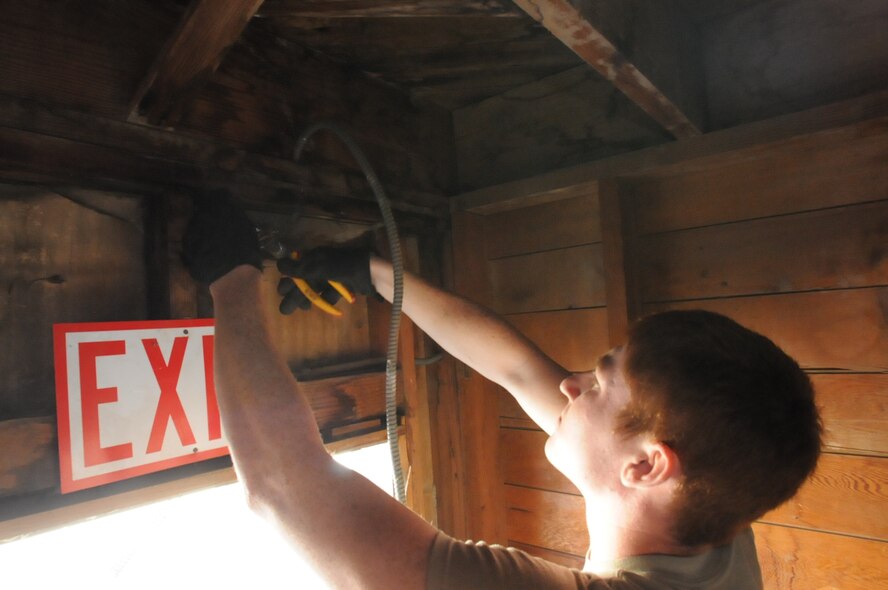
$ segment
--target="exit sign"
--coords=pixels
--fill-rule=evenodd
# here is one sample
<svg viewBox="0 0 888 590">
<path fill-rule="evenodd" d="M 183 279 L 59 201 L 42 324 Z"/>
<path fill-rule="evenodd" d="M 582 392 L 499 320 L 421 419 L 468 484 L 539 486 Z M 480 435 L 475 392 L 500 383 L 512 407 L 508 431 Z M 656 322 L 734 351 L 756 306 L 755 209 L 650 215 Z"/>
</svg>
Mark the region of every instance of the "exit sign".
<svg viewBox="0 0 888 590">
<path fill-rule="evenodd" d="M 54 325 L 55 363 L 61 490 L 66 493 L 224 455 L 229 451 L 222 431 L 213 378 L 213 320 L 174 320 L 168 321 L 61 324 Z"/>
</svg>

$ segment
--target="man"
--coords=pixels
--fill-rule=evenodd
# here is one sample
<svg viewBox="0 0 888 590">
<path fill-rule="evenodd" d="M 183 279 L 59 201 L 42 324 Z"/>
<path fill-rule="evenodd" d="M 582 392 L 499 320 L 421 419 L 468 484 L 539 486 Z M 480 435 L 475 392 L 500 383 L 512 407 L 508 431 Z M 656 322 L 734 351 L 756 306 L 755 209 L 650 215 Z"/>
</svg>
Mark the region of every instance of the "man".
<svg viewBox="0 0 888 590">
<path fill-rule="evenodd" d="M 253 226 L 237 209 L 220 198 L 199 207 L 185 240 L 185 259 L 195 278 L 209 284 L 216 310 L 216 384 L 220 407 L 235 466 L 251 506 L 278 526 L 284 536 L 337 588 L 634 588 L 761 588 L 750 522 L 792 496 L 814 468 L 819 453 L 821 429 L 809 380 L 796 363 L 765 338 L 721 316 L 704 312 L 677 312 L 648 317 L 636 325 L 626 345 L 602 357 L 594 371 L 570 374 L 493 313 L 406 275 L 403 311 L 444 349 L 508 391 L 550 437 L 545 449 L 549 460 L 579 488 L 586 502 L 590 545 L 583 573 L 552 564 L 512 549 L 456 541 L 438 531 L 358 475 L 336 464 L 324 449 L 310 409 L 288 367 L 273 348 L 259 308 L 260 260 Z M 392 270 L 388 263 L 365 252 L 320 250 L 278 265 L 285 275 L 303 277 L 318 289 L 329 280 L 338 280 L 358 292 L 392 296 Z M 305 305 L 298 290 L 282 288 L 284 311 Z"/>
</svg>

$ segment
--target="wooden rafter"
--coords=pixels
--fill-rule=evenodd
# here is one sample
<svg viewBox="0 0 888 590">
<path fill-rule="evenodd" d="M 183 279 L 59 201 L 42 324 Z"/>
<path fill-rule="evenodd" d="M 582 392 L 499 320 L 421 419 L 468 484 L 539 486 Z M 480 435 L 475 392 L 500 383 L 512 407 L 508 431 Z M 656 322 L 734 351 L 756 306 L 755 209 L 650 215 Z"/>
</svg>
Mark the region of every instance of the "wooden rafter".
<svg viewBox="0 0 888 590">
<path fill-rule="evenodd" d="M 155 195 L 175 190 L 228 188 L 255 209 L 285 210 L 296 205 L 323 215 L 326 210 L 331 217 L 364 220 L 378 220 L 378 208 L 362 173 L 318 164 L 309 165 L 271 156 L 246 152 L 227 145 L 149 127 L 97 117 L 70 110 L 46 108 L 23 101 L 0 96 L 0 142 L 6 149 L 0 150 L 0 181 L 31 182 L 55 186 L 74 185 L 92 189 L 129 191 Z M 448 202 L 442 194 L 422 192 L 387 184 L 396 214 L 414 219 L 445 216 Z"/>
<path fill-rule="evenodd" d="M 260 12 L 259 16 L 277 17 L 330 18 L 377 17 L 391 18 L 406 17 L 447 17 L 468 16 L 513 18 L 523 16 L 508 0 L 323 0 L 267 0 Z"/>
<path fill-rule="evenodd" d="M 761 157 L 762 146 L 797 141 L 799 137 L 814 133 L 823 134 L 841 133 L 843 129 L 861 124 L 866 127 L 888 125 L 888 90 L 797 113 L 706 134 L 692 141 L 667 144 L 546 173 L 532 178 L 509 182 L 456 196 L 451 201 L 453 209 L 486 215 L 501 211 L 556 201 L 587 193 L 601 179 L 622 177 L 669 176 L 723 164 L 727 158 L 737 161 Z M 851 133 L 868 133 L 857 129 Z"/>
<path fill-rule="evenodd" d="M 143 120 L 156 125 L 169 125 L 176 122 L 184 105 L 193 98 L 210 76 L 215 72 L 227 50 L 240 36 L 249 21 L 255 14 L 263 0 L 193 0 L 185 12 L 176 30 L 141 83 L 131 103 L 130 120 Z"/>
<path fill-rule="evenodd" d="M 678 139 L 702 134 L 702 102 L 696 52 L 688 50 L 687 38 L 696 36 L 691 24 L 684 19 L 678 10 L 670 10 L 671 2 L 628 3 L 612 0 L 594 3 L 589 0 L 514 0 L 514 2 L 620 90 Z M 632 8 L 647 11 L 643 18 L 636 17 Z"/>
</svg>

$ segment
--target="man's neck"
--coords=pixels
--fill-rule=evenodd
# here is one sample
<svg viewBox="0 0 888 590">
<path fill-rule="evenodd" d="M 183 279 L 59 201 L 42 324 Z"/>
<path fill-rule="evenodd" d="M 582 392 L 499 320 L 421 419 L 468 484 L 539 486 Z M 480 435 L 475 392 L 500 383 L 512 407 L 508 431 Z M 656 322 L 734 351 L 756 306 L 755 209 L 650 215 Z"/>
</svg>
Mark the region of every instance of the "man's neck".
<svg viewBox="0 0 888 590">
<path fill-rule="evenodd" d="M 673 541 L 670 530 L 670 523 L 664 515 L 655 510 L 637 506 L 630 507 L 614 498 L 592 498 L 586 497 L 586 517 L 590 540 L 584 570 L 594 572 L 607 568 L 616 560 L 627 557 L 656 554 L 684 556 L 701 553 L 708 548 L 688 548 Z"/>
</svg>

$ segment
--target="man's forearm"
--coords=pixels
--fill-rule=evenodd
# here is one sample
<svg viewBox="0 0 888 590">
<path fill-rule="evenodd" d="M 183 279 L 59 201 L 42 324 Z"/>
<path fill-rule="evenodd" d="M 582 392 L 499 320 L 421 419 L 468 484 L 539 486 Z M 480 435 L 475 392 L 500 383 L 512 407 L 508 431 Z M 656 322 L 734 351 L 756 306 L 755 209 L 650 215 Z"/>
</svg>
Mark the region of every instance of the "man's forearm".
<svg viewBox="0 0 888 590">
<path fill-rule="evenodd" d="M 502 319 L 483 307 L 437 288 L 410 274 L 405 272 L 403 310 L 415 324 L 453 356 L 512 393 L 528 414 L 547 432 L 551 432 L 566 400 L 559 392 L 558 385 L 568 373 L 543 353 L 530 341 Z M 371 275 L 375 289 L 390 302 L 392 297 L 393 283 L 391 264 L 374 256 L 371 260 Z"/>
<path fill-rule="evenodd" d="M 211 285 L 215 308 L 215 366 L 216 386 L 223 423 L 239 478 L 243 481 L 254 509 L 275 523 L 316 569 L 337 588 L 424 588 L 426 559 L 435 530 L 362 477 L 334 462 L 323 446 L 311 409 L 285 362 L 273 346 L 261 311 L 259 270 L 241 265 Z"/>
<path fill-rule="evenodd" d="M 215 311 L 215 374 L 219 400 L 227 436 L 237 448 L 238 469 L 241 477 L 248 485 L 255 480 L 265 481 L 272 463 L 285 460 L 295 447 L 304 456 L 323 462 L 327 459 L 311 410 L 303 396 L 299 395 L 297 383 L 283 360 L 273 348 L 260 306 L 260 283 L 258 270 L 241 266 L 211 285 Z"/>
</svg>

